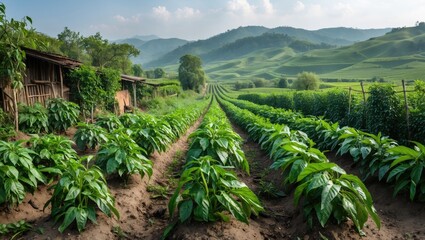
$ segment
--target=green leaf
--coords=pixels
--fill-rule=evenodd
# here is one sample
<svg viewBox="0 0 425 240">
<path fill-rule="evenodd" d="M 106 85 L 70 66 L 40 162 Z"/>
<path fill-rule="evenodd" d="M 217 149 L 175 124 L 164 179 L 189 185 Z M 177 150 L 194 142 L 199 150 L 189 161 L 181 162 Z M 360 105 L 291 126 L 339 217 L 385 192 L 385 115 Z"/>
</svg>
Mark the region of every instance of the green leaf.
<svg viewBox="0 0 425 240">
<path fill-rule="evenodd" d="M 81 189 L 77 188 L 79 187 L 74 186 L 72 187 L 71 188 L 66 196 L 65 200 L 63 201 L 74 200 L 75 200 L 80 193 Z"/>
<path fill-rule="evenodd" d="M 85 209 L 81 208 L 77 208 L 75 213 L 75 217 L 77 224 L 78 231 L 81 232 L 85 227 L 87 221 L 88 215 L 88 214 Z"/>
<path fill-rule="evenodd" d="M 63 233 L 64 230 L 73 222 L 76 217 L 76 213 L 77 211 L 76 207 L 71 207 L 66 211 L 64 219 L 62 223 L 58 228 L 59 232 Z"/>
<path fill-rule="evenodd" d="M 192 214 L 193 204 L 192 200 L 187 200 L 182 202 L 179 208 L 179 218 L 180 222 L 185 222 L 190 216 Z"/>
<path fill-rule="evenodd" d="M 330 204 L 336 196 L 338 195 L 341 188 L 341 187 L 342 186 L 338 185 L 332 183 L 334 182 L 330 181 L 328 183 L 322 191 L 321 198 L 321 207 L 320 209 L 322 210 L 329 207 L 326 206 Z"/>
<path fill-rule="evenodd" d="M 330 169 L 337 166 L 335 163 L 311 163 L 299 174 L 297 182 L 303 181 L 302 180 L 306 177 L 310 175 L 310 174 Z"/>
</svg>

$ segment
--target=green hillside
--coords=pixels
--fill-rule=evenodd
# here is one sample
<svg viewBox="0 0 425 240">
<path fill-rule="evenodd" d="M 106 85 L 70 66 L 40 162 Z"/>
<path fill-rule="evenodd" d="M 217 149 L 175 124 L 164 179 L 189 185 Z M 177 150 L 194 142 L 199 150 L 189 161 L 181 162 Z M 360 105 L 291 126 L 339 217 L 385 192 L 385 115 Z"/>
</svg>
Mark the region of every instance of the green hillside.
<svg viewBox="0 0 425 240">
<path fill-rule="evenodd" d="M 255 51 L 235 59 L 224 61 L 208 62 L 205 67 L 207 72 L 211 78 L 219 80 L 242 80 L 249 79 L 260 76 L 268 76 L 263 78 L 270 79 L 284 75 L 293 77 L 300 72 L 305 71 L 310 71 L 318 73 L 322 78 L 345 79 L 368 79 L 374 77 L 381 77 L 387 80 L 413 79 L 424 78 L 425 74 L 425 25 L 414 27 L 396 29 L 388 33 L 383 36 L 374 38 L 345 47 L 330 49 L 319 49 L 301 53 L 285 48 L 268 48 Z"/>
<path fill-rule="evenodd" d="M 188 43 L 162 56 L 156 60 L 145 64 L 149 67 L 152 67 L 172 65 L 178 63 L 178 59 L 185 54 L 201 55 L 205 55 L 206 59 L 211 60 L 208 58 L 225 45 L 234 44 L 239 40 L 243 40 L 245 38 L 257 37 L 265 33 L 278 34 L 284 34 L 302 41 L 307 41 L 316 44 L 322 44 L 339 46 L 348 45 L 360 40 L 366 40 L 372 37 L 380 36 L 391 29 L 371 29 L 367 30 L 347 28 L 338 28 L 315 30 L 314 31 L 289 27 L 279 27 L 270 29 L 265 27 L 257 26 L 249 26 L 247 27 L 240 27 L 215 36 L 207 39 Z M 258 46 L 253 49 L 253 51 L 259 50 Z M 273 47 L 280 47 L 278 45 Z"/>
</svg>

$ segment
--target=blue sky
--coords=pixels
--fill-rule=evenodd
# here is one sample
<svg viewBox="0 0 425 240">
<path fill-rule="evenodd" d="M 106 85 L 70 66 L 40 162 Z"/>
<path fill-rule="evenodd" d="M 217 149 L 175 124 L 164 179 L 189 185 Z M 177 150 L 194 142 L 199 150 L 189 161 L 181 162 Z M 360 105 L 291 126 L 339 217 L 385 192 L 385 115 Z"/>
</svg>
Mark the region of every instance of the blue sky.
<svg viewBox="0 0 425 240">
<path fill-rule="evenodd" d="M 425 4 L 423 0 L 322 0 L 175 0 L 122 0 L 116 1 L 105 0 L 1 0 L 6 6 L 6 16 L 19 19 L 25 16 L 30 16 L 33 20 L 33 26 L 39 31 L 54 37 L 63 30 L 65 26 L 86 36 L 99 32 L 105 37 L 113 40 L 138 35 L 147 35 L 154 34 L 164 38 L 177 37 L 190 40 L 203 39 L 239 26 L 258 25 L 269 27 L 290 26 L 308 29 L 315 29 L 331 27 L 378 28 L 412 26 L 418 21 L 425 21 Z"/>
</svg>

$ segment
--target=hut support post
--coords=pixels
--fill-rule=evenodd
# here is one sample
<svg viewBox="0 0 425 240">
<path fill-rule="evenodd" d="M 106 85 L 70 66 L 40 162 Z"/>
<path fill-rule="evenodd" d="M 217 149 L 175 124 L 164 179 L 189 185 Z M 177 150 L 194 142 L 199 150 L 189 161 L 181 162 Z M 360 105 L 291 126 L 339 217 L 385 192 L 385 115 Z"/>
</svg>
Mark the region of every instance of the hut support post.
<svg viewBox="0 0 425 240">
<path fill-rule="evenodd" d="M 59 66 L 59 70 L 60 82 L 60 87 L 61 93 L 60 97 L 63 98 L 64 98 L 64 92 L 63 77 L 62 70 L 62 66 Z"/>
<path fill-rule="evenodd" d="M 134 82 L 132 83 L 133 91 L 133 107 L 135 107 L 136 109 L 137 105 L 137 98 L 136 89 L 137 85 L 136 82 Z"/>
</svg>

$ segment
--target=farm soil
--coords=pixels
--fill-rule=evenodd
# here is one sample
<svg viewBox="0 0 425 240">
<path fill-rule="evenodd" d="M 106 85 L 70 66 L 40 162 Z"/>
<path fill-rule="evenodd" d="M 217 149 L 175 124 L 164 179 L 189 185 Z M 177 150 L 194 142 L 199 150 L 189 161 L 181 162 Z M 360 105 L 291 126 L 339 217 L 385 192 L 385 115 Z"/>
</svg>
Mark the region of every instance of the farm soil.
<svg viewBox="0 0 425 240">
<path fill-rule="evenodd" d="M 360 239 L 425 239 L 425 203 L 413 203 L 408 200 L 408 196 L 402 195 L 392 198 L 392 186 L 369 179 L 366 184 L 373 197 L 375 206 L 381 218 L 382 224 L 380 231 L 370 219 L 364 229 L 365 237 L 360 236 L 354 229 L 352 222 L 348 221 L 338 226 L 331 223 L 324 229 L 317 225 L 313 229 L 309 230 L 300 210 L 293 205 L 293 195 L 275 198 L 258 195 L 266 210 L 257 217 L 253 216 L 249 225 L 233 220 L 228 223 L 219 222 L 215 223 L 200 223 L 194 222 L 178 225 L 170 235 L 170 239 L 291 239 Z M 99 213 L 98 224 L 88 224 L 86 230 L 79 234 L 76 230 L 68 230 L 61 234 L 57 231 L 58 225 L 53 225 L 53 220 L 49 218 L 50 206 L 43 211 L 43 205 L 50 197 L 52 192 L 42 185 L 34 195 L 28 194 L 23 203 L 11 211 L 0 210 L 0 223 L 8 223 L 24 219 L 32 224 L 36 228 L 43 228 L 45 233 L 41 234 L 31 231 L 21 239 L 150 239 L 159 239 L 169 222 L 167 207 L 168 199 L 151 199 L 152 193 L 147 192 L 147 185 L 160 185 L 165 186 L 169 184 L 169 167 L 177 156 L 184 155 L 188 147 L 187 137 L 200 125 L 200 119 L 188 132 L 169 148 L 167 152 L 159 154 L 155 153 L 151 158 L 154 163 L 154 173 L 150 179 L 133 176 L 126 186 L 117 180 L 107 180 L 111 190 L 116 199 L 117 207 L 121 215 L 120 219 L 108 218 Z M 243 148 L 251 167 L 251 175 L 238 172 L 239 177 L 257 194 L 261 191 L 260 182 L 271 182 L 280 190 L 285 190 L 281 184 L 282 178 L 279 171 L 268 169 L 272 162 L 256 143 L 249 139 L 248 135 L 237 126 L 233 126 L 235 131 L 244 139 Z M 352 164 L 352 160 L 347 156 L 340 157 L 331 152 L 327 154 L 329 159 L 337 163 L 349 173 L 357 174 L 356 168 Z M 184 158 L 178 158 L 181 162 Z"/>
</svg>

